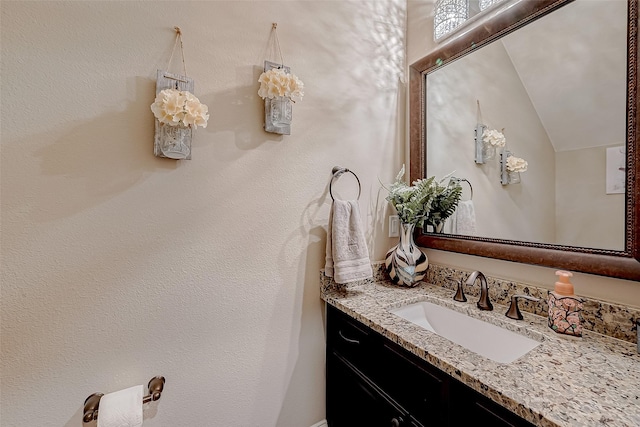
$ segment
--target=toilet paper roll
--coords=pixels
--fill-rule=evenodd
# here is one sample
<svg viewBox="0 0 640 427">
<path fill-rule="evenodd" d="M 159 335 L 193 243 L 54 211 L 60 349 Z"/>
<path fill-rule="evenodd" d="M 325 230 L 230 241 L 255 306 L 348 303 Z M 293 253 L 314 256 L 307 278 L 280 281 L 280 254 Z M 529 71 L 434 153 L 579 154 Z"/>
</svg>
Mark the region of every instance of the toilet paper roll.
<svg viewBox="0 0 640 427">
<path fill-rule="evenodd" d="M 104 395 L 100 400 L 98 416 L 97 427 L 138 427 L 142 426 L 143 420 L 143 408 L 142 410 L 143 389 L 143 385 L 139 385 Z"/>
</svg>

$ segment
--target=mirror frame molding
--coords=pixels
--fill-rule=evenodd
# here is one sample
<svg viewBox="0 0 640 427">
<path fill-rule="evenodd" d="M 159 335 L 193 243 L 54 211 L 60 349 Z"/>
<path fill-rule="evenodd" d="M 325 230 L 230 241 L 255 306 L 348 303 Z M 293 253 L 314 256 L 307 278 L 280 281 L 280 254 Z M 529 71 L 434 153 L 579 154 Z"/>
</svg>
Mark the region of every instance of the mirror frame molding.
<svg viewBox="0 0 640 427">
<path fill-rule="evenodd" d="M 638 23 L 638 0 L 628 0 L 627 87 L 627 162 L 625 210 L 626 214 L 625 249 L 620 251 L 487 238 L 482 237 L 439 235 L 418 230 L 415 237 L 418 245 L 423 247 L 516 262 L 563 269 L 629 280 L 640 281 L 640 186 L 640 144 L 638 138 L 637 124 L 640 120 L 637 91 Z M 470 29 L 464 34 L 435 50 L 410 66 L 409 99 L 409 116 L 410 182 L 426 176 L 426 78 L 427 74 L 488 44 L 524 25 L 574 0 L 538 0 L 519 2 L 487 21 Z"/>
</svg>

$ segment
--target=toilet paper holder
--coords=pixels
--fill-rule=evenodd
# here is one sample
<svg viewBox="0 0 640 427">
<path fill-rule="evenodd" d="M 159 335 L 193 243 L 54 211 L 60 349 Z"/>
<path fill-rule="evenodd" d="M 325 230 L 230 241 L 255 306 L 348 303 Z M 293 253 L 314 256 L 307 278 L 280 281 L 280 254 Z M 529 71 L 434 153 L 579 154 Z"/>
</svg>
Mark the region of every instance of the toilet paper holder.
<svg viewBox="0 0 640 427">
<path fill-rule="evenodd" d="M 87 397 L 84 403 L 84 410 L 83 423 L 87 423 L 97 419 L 98 415 L 99 405 L 101 397 L 105 394 L 102 393 L 94 393 Z M 149 381 L 148 385 L 149 395 L 144 396 L 141 403 L 146 403 L 159 400 L 165 384 L 165 378 L 161 376 L 156 376 Z"/>
</svg>

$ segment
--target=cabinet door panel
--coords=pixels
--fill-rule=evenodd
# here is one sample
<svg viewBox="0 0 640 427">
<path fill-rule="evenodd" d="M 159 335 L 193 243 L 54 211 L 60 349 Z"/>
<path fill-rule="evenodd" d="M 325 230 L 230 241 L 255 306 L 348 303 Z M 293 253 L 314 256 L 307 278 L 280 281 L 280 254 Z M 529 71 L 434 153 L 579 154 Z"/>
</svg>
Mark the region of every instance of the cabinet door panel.
<svg viewBox="0 0 640 427">
<path fill-rule="evenodd" d="M 515 425 L 505 419 L 500 415 L 488 408 L 480 402 L 474 402 L 474 409 L 472 412 L 477 415 L 473 418 L 482 422 L 487 422 L 496 427 L 515 427 Z"/>
<path fill-rule="evenodd" d="M 352 365 L 337 354 L 329 354 L 327 369 L 328 373 L 327 392 L 327 420 L 330 427 L 407 427 L 411 426 L 422 427 L 419 423 L 414 423 L 406 412 Z"/>
<path fill-rule="evenodd" d="M 416 418 L 424 423 L 428 420 L 436 425 L 448 425 L 448 376 L 437 368 L 431 367 L 425 362 L 395 344 L 388 341 L 381 347 L 377 372 L 374 377 L 377 383 Z"/>
<path fill-rule="evenodd" d="M 489 425 L 493 427 L 534 427 L 534 425 L 523 419 L 514 413 L 496 403 L 467 386 L 461 383 L 456 380 L 452 380 L 451 390 L 452 408 L 452 426 L 465 426 L 474 423 L 477 425 Z"/>
</svg>

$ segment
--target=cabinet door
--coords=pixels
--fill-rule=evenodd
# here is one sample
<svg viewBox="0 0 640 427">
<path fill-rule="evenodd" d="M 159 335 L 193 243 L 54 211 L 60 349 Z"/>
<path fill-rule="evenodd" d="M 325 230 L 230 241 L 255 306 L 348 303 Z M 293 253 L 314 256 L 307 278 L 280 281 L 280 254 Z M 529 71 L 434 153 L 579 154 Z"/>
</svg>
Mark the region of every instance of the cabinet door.
<svg viewBox="0 0 640 427">
<path fill-rule="evenodd" d="M 442 426 L 448 425 L 448 390 L 449 376 L 392 342 L 385 340 L 379 351 L 377 359 L 379 368 L 374 377 L 376 382 L 394 399 L 410 412 L 413 417 L 425 425 Z"/>
<path fill-rule="evenodd" d="M 327 359 L 327 420 L 330 427 L 424 427 L 413 420 L 407 412 L 390 398 L 363 374 L 341 356 L 332 352 Z"/>
<path fill-rule="evenodd" d="M 485 425 L 495 427 L 534 427 L 534 425 L 523 419 L 514 413 L 492 401 L 469 387 L 455 380 L 452 380 L 451 389 L 451 426 Z"/>
</svg>

